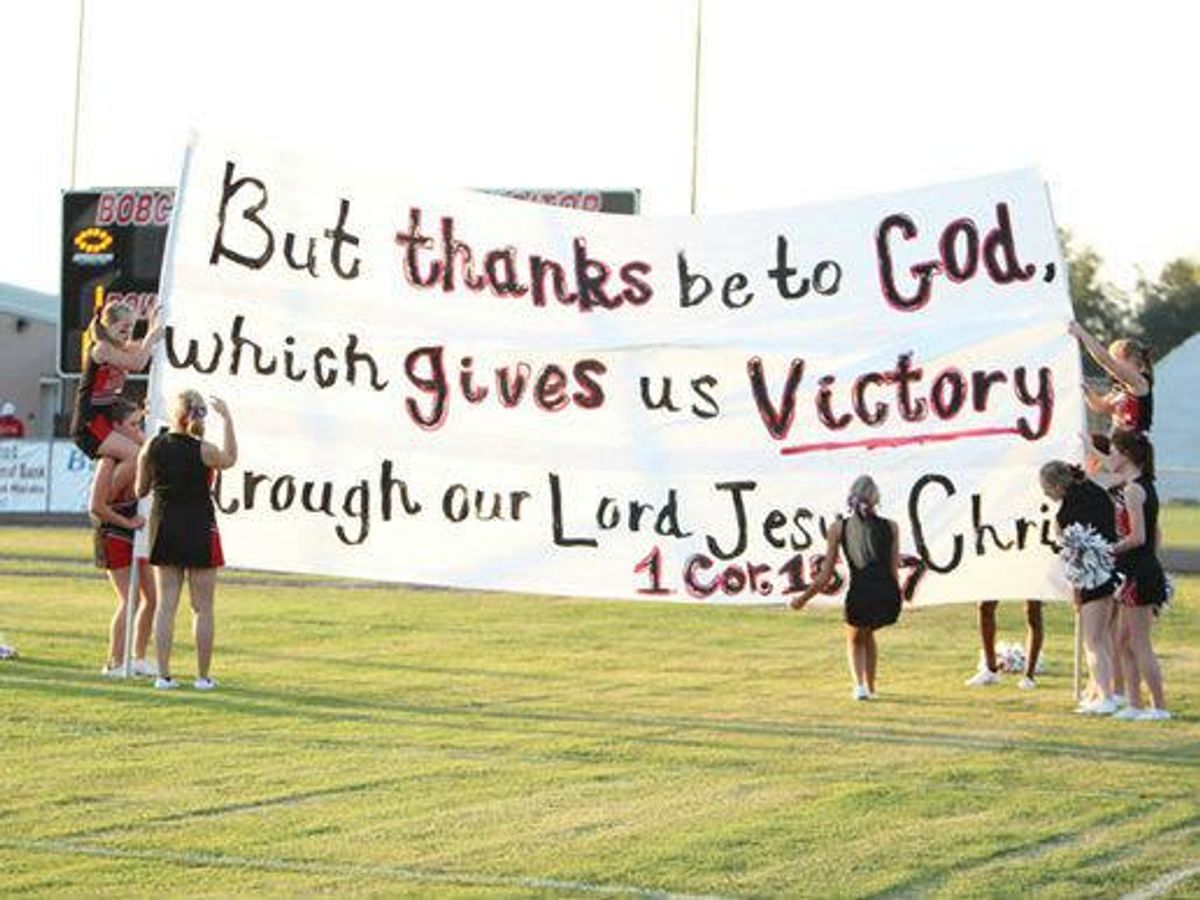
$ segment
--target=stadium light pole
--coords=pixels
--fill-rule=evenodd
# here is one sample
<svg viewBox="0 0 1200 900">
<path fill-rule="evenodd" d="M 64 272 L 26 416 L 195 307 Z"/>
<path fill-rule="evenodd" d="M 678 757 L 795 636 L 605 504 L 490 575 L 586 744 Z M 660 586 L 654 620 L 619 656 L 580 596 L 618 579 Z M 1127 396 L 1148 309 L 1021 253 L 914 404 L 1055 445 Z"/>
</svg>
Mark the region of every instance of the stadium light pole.
<svg viewBox="0 0 1200 900">
<path fill-rule="evenodd" d="M 689 210 L 691 215 L 696 215 L 698 194 L 698 159 L 700 102 L 701 58 L 702 18 L 703 0 L 696 0 L 695 9 L 694 77 L 693 86 L 691 166 L 690 203 Z"/>
<path fill-rule="evenodd" d="M 69 186 L 71 190 L 76 189 L 79 134 L 81 104 L 83 52 L 85 28 L 85 12 L 86 0 L 78 0 L 76 63 L 74 105 L 71 144 L 71 156 Z"/>
</svg>

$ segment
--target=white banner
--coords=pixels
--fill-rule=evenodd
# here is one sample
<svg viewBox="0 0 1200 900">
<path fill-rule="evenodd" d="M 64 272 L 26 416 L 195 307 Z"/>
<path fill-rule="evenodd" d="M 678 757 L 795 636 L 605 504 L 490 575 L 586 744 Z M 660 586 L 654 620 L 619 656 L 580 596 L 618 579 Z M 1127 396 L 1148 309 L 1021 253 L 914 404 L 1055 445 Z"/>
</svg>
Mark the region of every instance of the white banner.
<svg viewBox="0 0 1200 900">
<path fill-rule="evenodd" d="M 1077 348 L 1065 329 L 1071 307 L 1044 184 L 1032 170 L 842 204 L 703 219 L 658 220 L 592 215 L 477 194 L 420 187 L 383 170 L 323 163 L 248 147 L 198 142 L 189 153 L 163 278 L 168 335 L 155 360 L 150 392 L 160 416 L 183 387 L 226 398 L 233 411 L 242 452 L 216 491 L 226 558 L 248 567 L 554 594 L 739 603 L 780 602 L 807 581 L 855 476 L 871 473 L 902 533 L 906 589 L 919 603 L 1064 596 L 1052 559 L 1053 511 L 1039 490 L 1037 469 L 1050 458 L 1079 458 L 1082 411 Z"/>
</svg>

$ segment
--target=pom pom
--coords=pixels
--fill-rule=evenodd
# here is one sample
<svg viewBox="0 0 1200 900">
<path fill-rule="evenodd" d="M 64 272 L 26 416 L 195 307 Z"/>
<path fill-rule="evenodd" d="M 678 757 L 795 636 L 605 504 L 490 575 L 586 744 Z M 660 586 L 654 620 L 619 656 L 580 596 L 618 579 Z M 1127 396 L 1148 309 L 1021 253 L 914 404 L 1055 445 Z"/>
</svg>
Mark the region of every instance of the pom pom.
<svg viewBox="0 0 1200 900">
<path fill-rule="evenodd" d="M 1092 589 L 1106 584 L 1112 577 L 1115 560 L 1111 544 L 1090 525 L 1074 523 L 1064 528 L 1061 537 L 1061 549 L 1059 555 L 1064 567 L 1064 575 L 1069 583 L 1079 589 Z"/>
<path fill-rule="evenodd" d="M 1006 673 L 1024 673 L 1026 661 L 1024 649 L 1020 644 L 1004 642 L 998 645 L 996 652 L 996 659 L 999 670 Z"/>
</svg>

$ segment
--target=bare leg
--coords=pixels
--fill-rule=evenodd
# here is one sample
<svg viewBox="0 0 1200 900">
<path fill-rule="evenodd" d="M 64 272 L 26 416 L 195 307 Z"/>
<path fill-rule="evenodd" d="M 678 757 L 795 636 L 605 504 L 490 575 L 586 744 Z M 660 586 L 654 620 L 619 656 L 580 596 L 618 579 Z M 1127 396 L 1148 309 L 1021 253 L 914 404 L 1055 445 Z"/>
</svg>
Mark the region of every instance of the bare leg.
<svg viewBox="0 0 1200 900">
<path fill-rule="evenodd" d="M 170 661 L 177 608 L 183 581 L 183 569 L 173 566 L 154 566 L 158 601 L 157 609 L 154 621 L 155 645 L 159 677 L 170 678 Z"/>
<path fill-rule="evenodd" d="M 146 650 L 153 627 L 153 622 L 157 604 L 157 595 L 152 569 L 146 561 L 139 561 L 139 583 L 141 594 L 141 601 L 138 608 L 135 629 L 135 658 L 144 660 Z"/>
<path fill-rule="evenodd" d="M 1161 672 L 1156 656 L 1152 648 L 1150 634 L 1154 619 L 1154 609 L 1148 606 L 1127 607 L 1129 626 L 1130 649 L 1138 670 L 1146 682 L 1154 708 L 1166 709 Z"/>
<path fill-rule="evenodd" d="M 117 607 L 110 624 L 110 632 L 109 652 L 107 666 L 111 668 L 121 665 L 124 658 L 125 638 L 125 611 L 127 602 L 130 573 L 129 567 L 115 570 L 108 570 L 108 575 L 118 599 Z"/>
<path fill-rule="evenodd" d="M 865 654 L 864 665 L 867 688 L 873 695 L 875 690 L 878 655 L 878 649 L 874 629 L 864 629 L 865 641 Z"/>
<path fill-rule="evenodd" d="M 864 643 L 862 637 L 862 630 L 847 624 L 846 629 L 848 663 L 856 686 L 866 686 L 866 664 Z"/>
<path fill-rule="evenodd" d="M 1131 623 L 1132 608 L 1121 603 L 1119 614 L 1118 647 L 1118 655 L 1122 662 L 1125 689 L 1129 705 L 1134 708 L 1142 708 L 1142 701 L 1140 686 L 1141 675 L 1136 657 L 1132 650 Z"/>
<path fill-rule="evenodd" d="M 1109 606 L 1108 639 L 1111 652 L 1114 694 L 1124 694 L 1127 698 L 1131 690 L 1130 686 L 1126 686 L 1121 648 L 1120 625 L 1120 604 L 1114 601 Z"/>
<path fill-rule="evenodd" d="M 1111 603 L 1111 597 L 1084 603 L 1080 608 L 1080 617 L 1083 639 L 1087 653 L 1088 666 L 1091 677 L 1099 692 L 1099 699 L 1109 699 L 1113 692 L 1111 664 L 1111 651 L 1108 638 L 1109 607 Z"/>
<path fill-rule="evenodd" d="M 995 652 L 997 601 L 984 601 L 979 604 L 978 611 L 978 620 L 985 665 L 989 671 L 996 672 L 998 668 Z"/>
<path fill-rule="evenodd" d="M 212 655 L 215 625 L 213 608 L 217 568 L 190 569 L 188 575 L 190 600 L 193 611 L 193 633 L 196 645 L 199 678 L 208 678 Z"/>
<path fill-rule="evenodd" d="M 1027 635 L 1025 675 L 1031 679 L 1035 678 L 1036 668 L 1044 642 L 1043 605 L 1041 601 L 1031 600 L 1026 602 L 1026 613 L 1028 629 Z"/>
</svg>

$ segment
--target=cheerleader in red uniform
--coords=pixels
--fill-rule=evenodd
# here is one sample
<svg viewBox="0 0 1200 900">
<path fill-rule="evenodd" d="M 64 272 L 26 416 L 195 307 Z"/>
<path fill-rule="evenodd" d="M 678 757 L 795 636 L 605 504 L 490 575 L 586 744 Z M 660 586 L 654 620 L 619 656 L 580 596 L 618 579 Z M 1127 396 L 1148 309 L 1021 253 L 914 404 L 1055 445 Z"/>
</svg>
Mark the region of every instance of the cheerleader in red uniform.
<svg viewBox="0 0 1200 900">
<path fill-rule="evenodd" d="M 1119 339 L 1106 348 L 1074 320 L 1069 326 L 1068 331 L 1080 341 L 1085 350 L 1114 380 L 1113 388 L 1107 393 L 1101 393 L 1085 385 L 1085 401 L 1091 410 L 1111 417 L 1111 431 L 1126 430 L 1146 434 L 1150 430 L 1153 414 L 1153 376 L 1150 350 L 1143 343 L 1130 339 Z M 1092 438 L 1095 449 L 1106 459 L 1110 451 L 1108 437 L 1099 435 Z"/>
<path fill-rule="evenodd" d="M 94 545 L 96 566 L 107 571 L 118 601 L 110 626 L 109 657 L 102 670 L 103 675 L 113 678 L 122 674 L 126 635 L 125 626 L 135 531 L 145 523 L 136 510 L 138 504 L 133 492 L 133 468 L 119 465 L 110 457 L 101 457 L 92 480 L 89 508 L 95 526 Z M 154 675 L 156 670 L 144 659 L 156 607 L 156 592 L 149 565 L 144 560 L 139 562 L 139 583 L 141 600 L 137 609 L 135 628 L 133 675 Z M 125 399 L 119 397 L 109 409 L 114 431 L 135 442 L 141 439 L 140 409 Z"/>
<path fill-rule="evenodd" d="M 1144 433 L 1132 431 L 1116 431 L 1112 438 L 1114 470 L 1124 481 L 1117 509 L 1117 526 L 1120 539 L 1114 547 L 1117 569 L 1125 578 L 1118 593 L 1120 621 L 1118 651 L 1123 658 L 1124 672 L 1129 708 L 1118 714 L 1117 718 L 1137 720 L 1159 720 L 1171 718 L 1165 704 L 1161 669 L 1151 643 L 1151 629 L 1160 608 L 1167 600 L 1167 582 L 1157 552 L 1160 536 L 1158 522 L 1159 501 L 1154 483 L 1153 449 Z M 1139 680 L 1147 682 L 1153 707 L 1142 707 Z"/>
<path fill-rule="evenodd" d="M 134 461 L 141 441 L 140 435 L 136 439 L 114 428 L 112 409 L 115 401 L 120 396 L 129 373 L 142 371 L 149 359 L 154 345 L 161 335 L 156 313 L 152 313 L 147 333 L 139 342 L 131 339 L 137 317 L 131 306 L 115 301 L 106 305 L 89 327 L 90 345 L 83 361 L 83 370 L 77 394 L 72 424 L 72 436 L 76 445 L 91 459 L 109 457 L 119 462 Z"/>
</svg>

